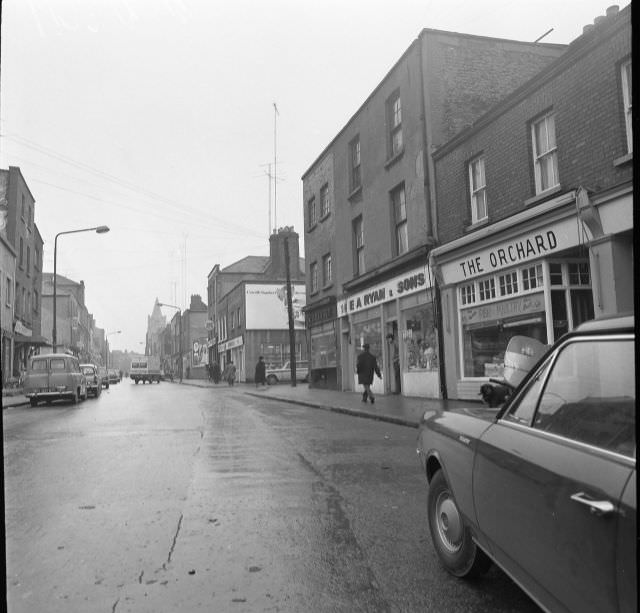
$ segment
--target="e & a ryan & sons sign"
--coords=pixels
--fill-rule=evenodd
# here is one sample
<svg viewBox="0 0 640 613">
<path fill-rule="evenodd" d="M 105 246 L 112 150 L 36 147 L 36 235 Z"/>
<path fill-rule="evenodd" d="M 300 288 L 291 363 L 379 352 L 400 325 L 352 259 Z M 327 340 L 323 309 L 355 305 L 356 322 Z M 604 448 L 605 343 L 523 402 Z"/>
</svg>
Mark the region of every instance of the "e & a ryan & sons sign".
<svg viewBox="0 0 640 613">
<path fill-rule="evenodd" d="M 426 265 L 375 285 L 365 290 L 346 297 L 338 301 L 337 305 L 338 317 L 342 317 L 366 309 L 371 308 L 379 304 L 423 290 L 431 285 Z"/>
</svg>

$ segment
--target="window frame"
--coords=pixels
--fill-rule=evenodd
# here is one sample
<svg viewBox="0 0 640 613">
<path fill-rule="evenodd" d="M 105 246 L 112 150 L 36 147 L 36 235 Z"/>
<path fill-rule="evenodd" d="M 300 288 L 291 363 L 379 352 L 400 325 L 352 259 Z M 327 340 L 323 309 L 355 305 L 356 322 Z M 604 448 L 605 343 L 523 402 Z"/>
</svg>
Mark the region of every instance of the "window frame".
<svg viewBox="0 0 640 613">
<path fill-rule="evenodd" d="M 329 185 L 327 181 L 320 189 L 320 219 L 327 217 L 330 213 Z"/>
<path fill-rule="evenodd" d="M 399 87 L 391 94 L 387 100 L 388 139 L 389 159 L 394 158 L 402 153 L 404 149 L 404 143 L 402 125 L 402 101 Z M 399 142 L 396 141 L 399 135 Z"/>
<path fill-rule="evenodd" d="M 323 287 L 327 287 L 331 285 L 333 281 L 332 274 L 332 260 L 331 253 L 327 253 L 322 258 L 322 275 Z"/>
<path fill-rule="evenodd" d="M 531 122 L 531 137 L 534 171 L 535 191 L 536 195 L 543 194 L 552 190 L 560 185 L 557 150 L 558 152 L 555 122 L 555 113 L 551 110 L 538 117 Z M 548 126 L 552 126 L 553 140 L 553 146 L 549 147 L 543 151 L 539 151 L 539 145 L 536 133 L 536 128 L 544 121 L 547 144 L 548 146 L 550 131 Z M 554 182 L 546 186 L 543 185 L 542 164 L 551 159 L 551 165 Z"/>
<path fill-rule="evenodd" d="M 394 225 L 394 256 L 399 256 L 409 251 L 408 228 L 405 184 L 402 182 L 389 192 L 393 223 Z"/>
<path fill-rule="evenodd" d="M 623 103 L 623 109 L 625 124 L 625 131 L 627 146 L 627 153 L 633 154 L 633 129 L 632 124 L 633 120 L 632 113 L 632 79 L 632 59 L 629 58 L 620 64 L 621 78 L 621 83 Z"/>
<path fill-rule="evenodd" d="M 308 225 L 308 229 L 312 229 L 316 225 L 318 221 L 317 210 L 317 204 L 315 194 L 307 200 Z"/>
<path fill-rule="evenodd" d="M 349 170 L 350 192 L 353 192 L 361 188 L 362 184 L 361 161 L 361 145 L 360 136 L 358 135 L 349 142 Z"/>
<path fill-rule="evenodd" d="M 482 154 L 475 157 L 469 161 L 468 166 L 469 189 L 472 225 L 488 219 L 488 206 L 486 188 L 485 156 Z M 481 177 L 482 185 L 476 185 L 474 169 L 475 164 L 481 169 Z M 480 215 L 479 195 L 483 196 L 484 215 Z"/>
<path fill-rule="evenodd" d="M 365 273 L 364 252 L 364 224 L 362 214 L 353 219 L 352 223 L 354 270 L 354 276 L 359 276 Z"/>
<path fill-rule="evenodd" d="M 317 293 L 319 291 L 318 282 L 318 263 L 315 261 L 310 264 L 310 293 L 313 294 Z"/>
</svg>

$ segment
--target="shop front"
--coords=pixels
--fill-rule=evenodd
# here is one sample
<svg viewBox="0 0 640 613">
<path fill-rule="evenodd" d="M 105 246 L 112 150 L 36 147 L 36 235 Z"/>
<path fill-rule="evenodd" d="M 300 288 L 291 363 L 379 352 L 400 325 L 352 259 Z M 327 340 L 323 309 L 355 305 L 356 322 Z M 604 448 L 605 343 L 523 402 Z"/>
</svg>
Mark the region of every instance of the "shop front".
<svg viewBox="0 0 640 613">
<path fill-rule="evenodd" d="M 634 305 L 627 289 L 632 283 L 631 201 L 619 193 L 596 204 L 578 200 L 586 195 L 579 191 L 567 193 L 545 205 L 545 213 L 528 211 L 496 224 L 481 235 L 468 236 L 433 250 L 431 254 L 431 266 L 440 285 L 443 319 L 443 335 L 447 392 L 450 398 L 478 400 L 480 386 L 491 378 L 502 378 L 506 346 L 513 336 L 531 337 L 545 344 L 551 344 L 563 334 L 597 315 L 624 313 Z M 618 257 L 604 257 L 612 252 Z"/>
<path fill-rule="evenodd" d="M 242 382 L 246 381 L 244 339 L 241 335 L 218 344 L 218 352 L 221 362 L 220 366 L 222 373 L 227 366 L 232 360 L 236 368 L 236 382 Z"/>
<path fill-rule="evenodd" d="M 355 391 L 359 389 L 355 369 L 357 357 L 362 351 L 365 344 L 370 345 L 370 350 L 376 357 L 381 370 L 382 379 L 374 378 L 372 389 L 374 393 L 438 398 L 440 394 L 437 327 L 433 307 L 433 290 L 427 265 L 420 265 L 392 278 L 377 283 L 338 301 L 338 315 L 340 319 L 340 343 L 341 353 L 345 358 L 342 364 L 342 389 Z"/>
<path fill-rule="evenodd" d="M 309 384 L 310 388 L 335 389 L 340 389 L 338 340 L 337 325 L 337 307 L 336 300 L 334 296 L 323 299 L 320 303 L 308 305 L 305 309 L 305 318 L 310 340 L 309 363 Z"/>
</svg>

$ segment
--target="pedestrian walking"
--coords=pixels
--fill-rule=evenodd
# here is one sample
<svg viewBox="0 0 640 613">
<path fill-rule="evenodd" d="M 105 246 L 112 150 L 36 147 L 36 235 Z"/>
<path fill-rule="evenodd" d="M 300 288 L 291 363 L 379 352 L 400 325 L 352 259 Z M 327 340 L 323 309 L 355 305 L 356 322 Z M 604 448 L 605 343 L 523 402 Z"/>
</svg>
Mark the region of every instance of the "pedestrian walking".
<svg viewBox="0 0 640 613">
<path fill-rule="evenodd" d="M 366 402 L 368 397 L 372 405 L 375 399 L 370 387 L 373 382 L 373 378 L 374 372 L 381 379 L 381 375 L 376 358 L 369 350 L 371 346 L 366 342 L 363 346 L 363 352 L 357 357 L 356 370 L 358 377 L 358 383 L 364 386 L 364 391 L 362 397 L 362 402 Z"/>
<path fill-rule="evenodd" d="M 266 365 L 263 356 L 259 356 L 258 362 L 256 364 L 255 369 L 255 373 L 254 380 L 255 378 L 256 388 L 259 385 L 266 385 Z"/>
<path fill-rule="evenodd" d="M 220 366 L 219 365 L 217 361 L 214 361 L 211 368 L 213 381 L 216 385 L 220 382 L 221 376 Z"/>
<path fill-rule="evenodd" d="M 236 367 L 233 361 L 230 361 L 226 368 L 227 376 L 226 374 L 226 379 L 228 383 L 229 386 L 233 386 L 235 381 L 236 373 Z"/>
</svg>

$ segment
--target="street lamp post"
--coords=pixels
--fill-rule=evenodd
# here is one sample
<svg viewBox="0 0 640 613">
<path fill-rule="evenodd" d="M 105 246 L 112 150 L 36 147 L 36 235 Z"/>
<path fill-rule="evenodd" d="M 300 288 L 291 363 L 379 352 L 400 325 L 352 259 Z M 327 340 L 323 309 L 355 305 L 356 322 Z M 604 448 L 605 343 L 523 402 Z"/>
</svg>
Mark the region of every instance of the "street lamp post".
<svg viewBox="0 0 640 613">
<path fill-rule="evenodd" d="M 100 234 L 109 232 L 109 227 L 102 225 L 102 226 L 66 231 L 61 232 L 55 235 L 54 244 L 54 266 L 53 289 L 53 317 L 52 340 L 52 349 L 55 354 L 57 351 L 57 241 L 59 236 L 67 234 L 94 231 Z"/>
<path fill-rule="evenodd" d="M 157 303 L 161 307 L 165 306 L 167 307 L 176 309 L 178 311 L 179 335 L 179 341 L 178 345 L 179 353 L 179 361 L 180 359 L 179 369 L 180 383 L 182 383 L 183 377 L 183 365 L 182 342 L 182 337 L 183 333 L 182 328 L 182 320 L 181 309 L 177 306 L 165 303 Z"/>
<path fill-rule="evenodd" d="M 121 329 L 116 331 L 110 332 L 106 334 L 105 335 L 105 368 L 107 371 L 107 377 L 108 375 L 108 359 L 109 355 L 108 340 L 108 336 L 121 333 Z"/>
</svg>

